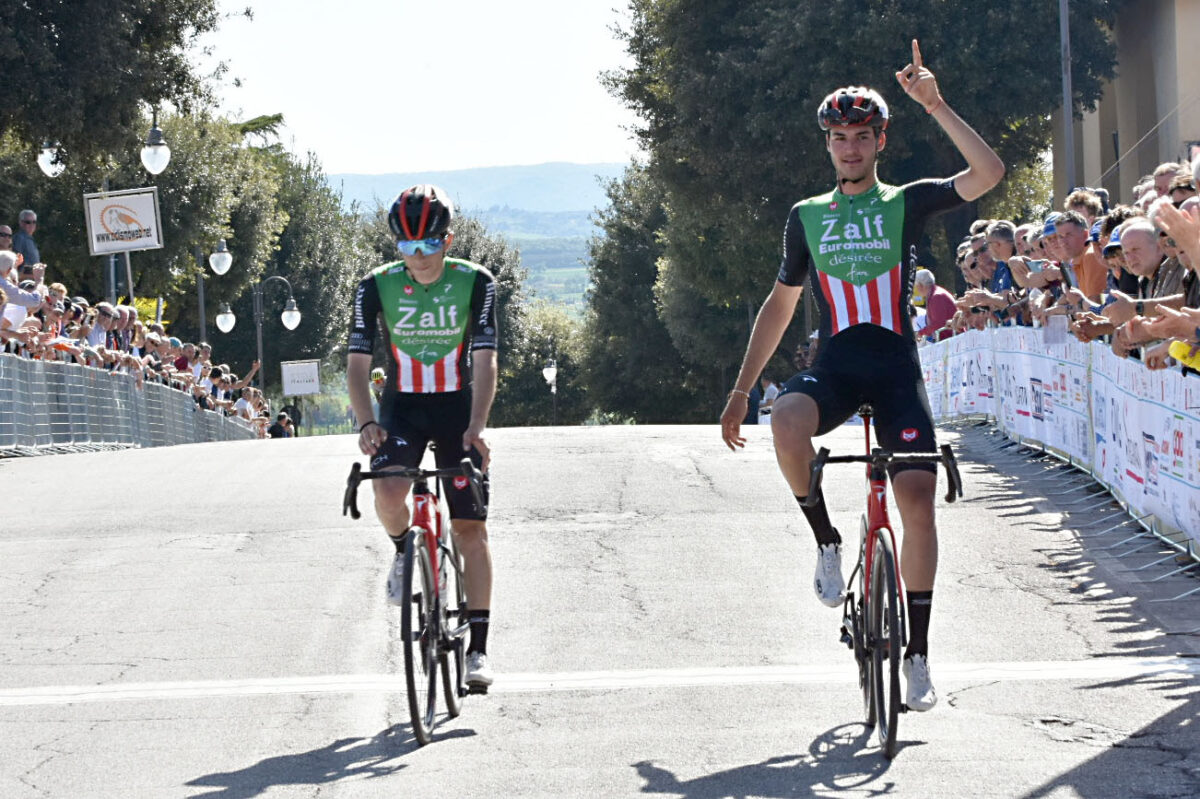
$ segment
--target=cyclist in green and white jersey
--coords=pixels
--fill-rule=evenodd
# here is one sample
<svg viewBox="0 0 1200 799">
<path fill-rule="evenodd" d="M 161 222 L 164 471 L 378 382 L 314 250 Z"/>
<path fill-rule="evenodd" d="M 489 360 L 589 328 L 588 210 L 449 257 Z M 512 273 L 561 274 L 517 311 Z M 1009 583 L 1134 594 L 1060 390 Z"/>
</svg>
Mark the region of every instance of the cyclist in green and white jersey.
<svg viewBox="0 0 1200 799">
<path fill-rule="evenodd" d="M 464 558 L 464 580 L 471 634 L 466 660 L 468 685 L 487 686 L 494 681 L 487 655 L 492 569 L 486 522 L 487 474 L 490 452 L 483 436 L 497 384 L 497 331 L 494 276 L 481 265 L 445 256 L 453 241 L 453 205 L 444 191 L 432 185 L 416 185 L 402 192 L 391 205 L 387 218 L 403 259 L 377 267 L 361 281 L 355 293 L 348 348 L 348 389 L 358 423 L 360 450 L 371 457 L 371 471 L 418 466 L 432 441 L 438 468 L 453 467 L 466 455 L 485 473 L 485 508 L 476 507 L 466 477 L 442 479 L 454 537 Z M 376 512 L 398 549 L 410 518 L 407 502 L 412 481 L 393 478 L 373 481 Z M 378 328 L 389 352 L 377 419 L 373 407 L 368 377 Z M 402 560 L 398 551 L 388 579 L 388 599 L 402 605 Z"/>
<path fill-rule="evenodd" d="M 745 445 L 739 429 L 750 390 L 791 321 L 807 279 L 821 313 L 819 351 L 815 364 L 786 382 L 772 408 L 772 426 L 778 463 L 819 543 L 814 587 L 822 604 L 837 608 L 844 600 L 840 534 L 832 527 L 822 495 L 806 508 L 814 438 L 845 422 L 864 402 L 873 405 L 878 446 L 894 452 L 935 451 L 934 430 L 908 310 L 916 261 L 916 246 L 928 217 L 982 196 L 1003 177 L 1004 165 L 988 145 L 944 102 L 933 74 L 924 66 L 917 41 L 912 41 L 912 62 L 895 74 L 900 85 L 944 130 L 966 161 L 967 168 L 948 179 L 915 181 L 899 188 L 880 183 L 876 173 L 877 156 L 885 147 L 888 107 L 876 90 L 854 86 L 836 90 L 819 105 L 817 117 L 837 176 L 835 189 L 794 205 L 785 226 L 783 258 L 777 281 L 758 315 L 740 372 L 721 418 L 723 439 L 731 449 Z M 912 464 L 892 470 L 892 486 L 904 531 L 900 563 L 908 601 L 909 641 L 903 670 L 908 678 L 907 703 L 913 710 L 928 710 L 937 702 L 927 664 L 927 634 L 937 560 L 937 540 L 934 520 L 935 466 Z"/>
</svg>

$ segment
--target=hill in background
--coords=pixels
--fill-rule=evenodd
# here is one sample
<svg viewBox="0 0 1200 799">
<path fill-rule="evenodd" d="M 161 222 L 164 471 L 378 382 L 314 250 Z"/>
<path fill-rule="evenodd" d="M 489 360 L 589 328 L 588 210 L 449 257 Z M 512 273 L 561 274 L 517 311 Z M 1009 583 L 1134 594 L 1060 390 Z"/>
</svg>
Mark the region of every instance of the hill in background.
<svg viewBox="0 0 1200 799">
<path fill-rule="evenodd" d="M 520 250 L 523 264 L 530 272 L 529 285 L 536 295 L 577 314 L 583 311 L 583 295 L 587 284 L 586 260 L 588 240 L 596 231 L 591 218 L 596 210 L 608 205 L 603 184 L 622 175 L 626 165 L 615 163 L 581 164 L 559 162 L 527 166 L 502 166 L 460 170 L 375 175 L 339 174 L 329 175 L 330 185 L 341 190 L 345 208 L 356 202 L 366 211 L 390 202 L 401 189 L 419 183 L 433 183 L 448 191 L 459 209 L 482 220 L 491 232 L 500 233 Z"/>
</svg>

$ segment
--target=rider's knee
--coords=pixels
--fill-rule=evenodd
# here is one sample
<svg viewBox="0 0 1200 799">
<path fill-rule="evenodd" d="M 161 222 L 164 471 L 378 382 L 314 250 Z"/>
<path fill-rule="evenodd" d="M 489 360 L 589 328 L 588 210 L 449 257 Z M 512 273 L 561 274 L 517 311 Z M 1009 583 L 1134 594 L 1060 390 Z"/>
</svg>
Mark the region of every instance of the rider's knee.
<svg viewBox="0 0 1200 799">
<path fill-rule="evenodd" d="M 377 513 L 392 518 L 402 517 L 407 518 L 408 514 L 407 498 L 408 494 L 408 485 L 394 484 L 389 480 L 376 481 L 375 490 L 375 502 Z"/>
<path fill-rule="evenodd" d="M 795 401 L 777 401 L 772 412 L 772 424 L 773 434 L 776 439 L 784 439 L 790 442 L 800 442 L 811 439 L 816 431 L 818 420 L 815 404 L 805 395 L 796 395 Z"/>
<path fill-rule="evenodd" d="M 470 520 L 453 520 L 452 525 L 459 550 L 465 554 L 477 550 L 486 549 L 488 541 L 486 523 L 482 521 Z"/>
</svg>

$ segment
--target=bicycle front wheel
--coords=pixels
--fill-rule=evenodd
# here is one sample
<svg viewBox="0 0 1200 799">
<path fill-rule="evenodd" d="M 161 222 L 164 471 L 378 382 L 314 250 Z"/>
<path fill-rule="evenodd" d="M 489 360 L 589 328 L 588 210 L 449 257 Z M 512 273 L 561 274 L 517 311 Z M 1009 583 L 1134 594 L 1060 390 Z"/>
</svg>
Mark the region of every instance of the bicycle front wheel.
<svg viewBox="0 0 1200 799">
<path fill-rule="evenodd" d="M 899 614 L 899 591 L 895 557 L 891 537 L 879 531 L 875 546 L 870 585 L 869 617 L 868 621 L 871 652 L 871 679 L 878 737 L 885 756 L 890 759 L 896 754 L 898 717 L 902 701 L 900 689 L 901 637 Z"/>
<path fill-rule="evenodd" d="M 441 653 L 439 658 L 443 681 L 443 693 L 449 717 L 454 718 L 460 714 L 465 683 L 465 636 L 452 636 L 451 632 L 467 623 L 465 590 L 462 581 L 462 560 L 451 534 L 448 530 L 445 535 L 449 543 L 447 556 L 442 559 L 440 565 L 444 575 L 446 588 L 442 596 L 442 609 L 441 616 L 443 629 L 450 638 L 448 645 Z"/>
<path fill-rule="evenodd" d="M 435 711 L 437 666 L 438 620 L 436 615 L 437 597 L 433 583 L 430 556 L 424 542 L 423 531 L 413 527 L 406 535 L 404 546 L 404 568 L 403 591 L 406 599 L 401 609 L 401 628 L 408 702 L 414 737 L 421 746 L 431 741 Z"/>
</svg>

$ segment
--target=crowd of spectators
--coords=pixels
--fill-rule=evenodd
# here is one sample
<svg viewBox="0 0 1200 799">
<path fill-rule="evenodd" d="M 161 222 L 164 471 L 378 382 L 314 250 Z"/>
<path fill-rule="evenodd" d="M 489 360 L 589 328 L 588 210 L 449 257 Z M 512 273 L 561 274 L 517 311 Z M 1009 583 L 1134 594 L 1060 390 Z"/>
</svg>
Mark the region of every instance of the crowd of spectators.
<svg viewBox="0 0 1200 799">
<path fill-rule="evenodd" d="M 197 408 L 237 416 L 254 425 L 260 436 L 267 436 L 272 420 L 268 400 L 250 383 L 260 366 L 256 360 L 244 377 L 235 373 L 228 364 L 214 362 L 211 345 L 189 343 L 168 334 L 161 322 L 141 320 L 135 306 L 89 301 L 81 296 L 72 296 L 63 282 L 51 282 L 33 237 L 37 224 L 36 213 L 26 209 L 19 214 L 19 233 L 0 223 L 0 351 L 24 358 L 69 362 L 133 376 L 139 389 L 148 381 L 158 382 L 190 395 Z"/>
<path fill-rule="evenodd" d="M 1159 369 L 1193 360 L 1200 349 L 1200 221 L 1200 157 L 1191 165 L 1165 162 L 1136 184 L 1133 204 L 1110 206 L 1105 190 L 1078 188 L 1067 196 L 1061 208 L 1040 221 L 977 220 L 957 248 L 956 262 L 967 288 L 957 296 L 936 283 L 932 271 L 918 268 L 914 279 L 913 302 L 917 309 L 916 331 L 921 342 L 936 341 L 968 330 L 1000 325 L 1058 326 L 1083 341 L 1103 340 L 1121 357 L 1139 357 L 1148 368 Z"/>
</svg>

